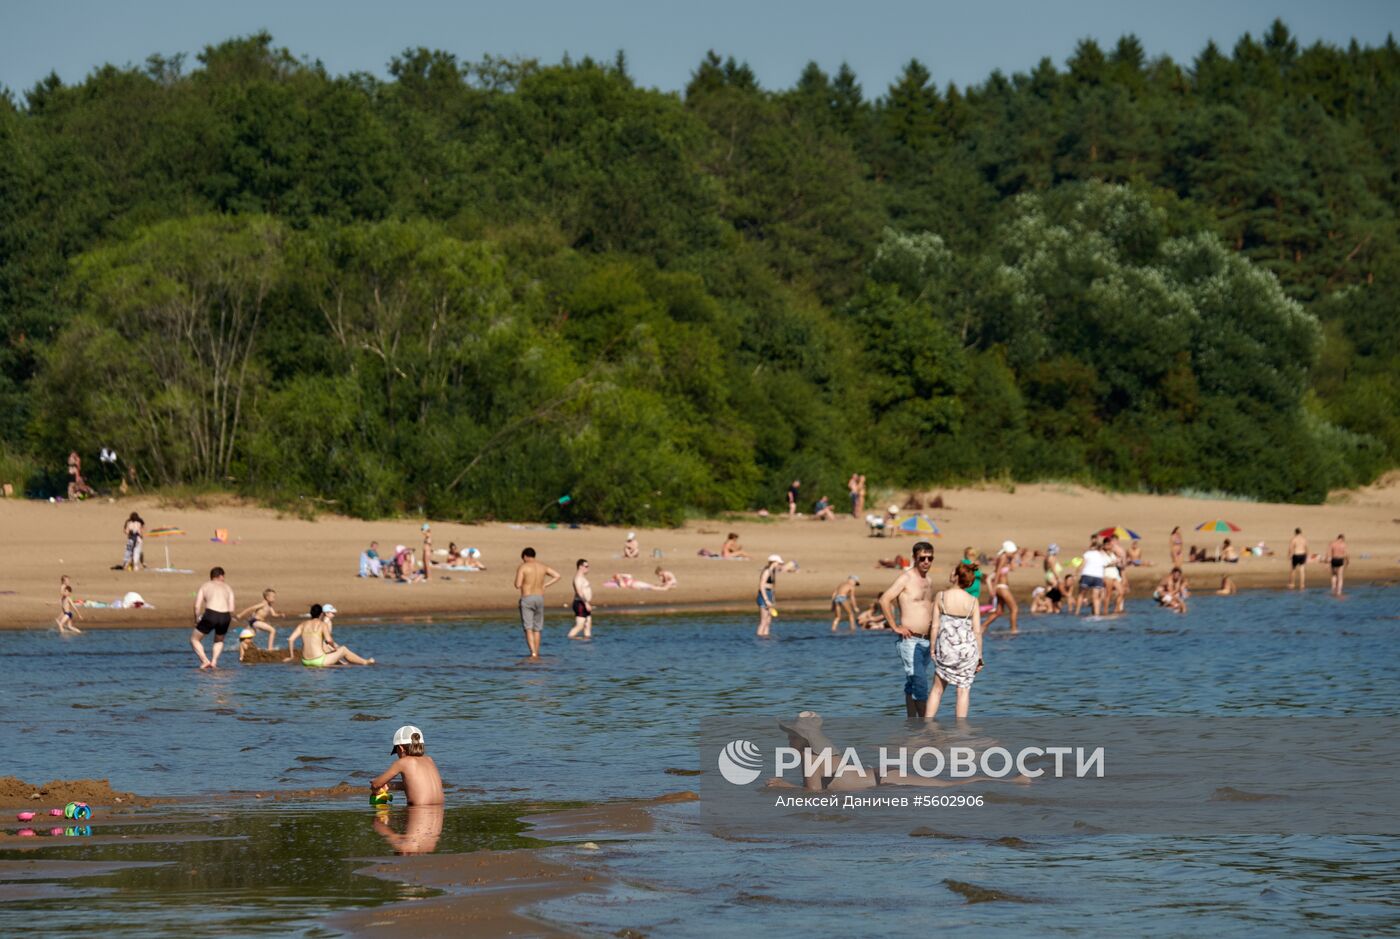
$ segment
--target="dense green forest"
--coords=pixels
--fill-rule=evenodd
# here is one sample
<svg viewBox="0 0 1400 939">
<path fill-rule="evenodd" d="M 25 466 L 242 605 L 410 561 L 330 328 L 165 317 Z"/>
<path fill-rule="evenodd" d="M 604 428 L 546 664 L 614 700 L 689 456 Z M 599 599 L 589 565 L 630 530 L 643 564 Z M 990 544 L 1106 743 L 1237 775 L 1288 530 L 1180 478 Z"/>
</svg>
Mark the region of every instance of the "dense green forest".
<svg viewBox="0 0 1400 939">
<path fill-rule="evenodd" d="M 257 35 L 207 47 L 195 63 L 154 55 L 141 67 L 102 67 L 71 87 L 52 77 L 0 102 L 0 473 L 35 494 L 62 491 L 64 454 L 114 447 L 144 486 L 214 486 L 285 504 L 311 498 L 361 516 L 421 509 L 441 518 L 539 518 L 565 493 L 578 519 L 672 523 L 687 514 L 776 505 L 791 478 L 838 497 L 853 470 L 886 487 L 978 480 L 1077 480 L 1137 491 L 1220 490 L 1258 498 L 1315 501 L 1400 463 L 1400 50 L 1396 44 L 1304 47 L 1279 22 L 1227 51 L 1210 44 L 1189 64 L 1151 57 L 1132 35 L 1107 50 L 1086 39 L 1069 59 L 962 88 L 943 85 L 917 60 L 887 90 L 864 89 L 851 69 L 808 66 L 789 90 L 762 89 L 747 65 L 709 54 L 681 95 L 637 87 L 621 54 L 613 61 L 459 60 L 447 51 L 406 50 L 386 77 L 335 75 Z"/>
</svg>

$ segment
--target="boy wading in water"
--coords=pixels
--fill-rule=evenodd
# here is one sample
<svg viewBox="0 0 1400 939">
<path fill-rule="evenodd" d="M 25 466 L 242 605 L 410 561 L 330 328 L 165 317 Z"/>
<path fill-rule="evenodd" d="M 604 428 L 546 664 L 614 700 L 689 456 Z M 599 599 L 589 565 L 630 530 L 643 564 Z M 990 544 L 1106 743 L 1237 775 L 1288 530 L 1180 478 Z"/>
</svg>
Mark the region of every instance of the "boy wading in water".
<svg viewBox="0 0 1400 939">
<path fill-rule="evenodd" d="M 394 734 L 392 752 L 397 758 L 390 766 L 370 783 L 371 798 L 385 788 L 404 791 L 408 805 L 441 805 L 444 801 L 442 782 L 435 762 L 425 754 L 424 738 L 418 727 L 406 725 L 399 728 Z M 396 776 L 400 777 L 399 781 L 391 782 Z"/>
<path fill-rule="evenodd" d="M 224 568 L 216 566 L 210 570 L 210 579 L 199 589 L 194 602 L 194 613 L 196 624 L 189 640 L 201 663 L 200 669 L 217 668 L 217 661 L 223 649 L 224 639 L 231 623 L 235 600 L 233 589 L 224 581 L 225 573 Z M 215 636 L 212 646 L 212 659 L 204 650 L 201 639 L 212 631 Z"/>
<path fill-rule="evenodd" d="M 587 578 L 589 563 L 586 559 L 579 559 L 576 566 L 576 574 L 573 580 L 574 597 L 572 607 L 574 618 L 574 625 L 567 635 L 569 639 L 591 640 L 591 630 L 593 610 L 591 585 Z"/>
<path fill-rule="evenodd" d="M 928 574 L 934 559 L 934 551 L 930 542 L 922 541 L 913 546 L 913 567 L 902 573 L 880 597 L 879 604 L 883 614 L 898 638 L 898 649 L 905 676 L 904 691 L 907 717 L 922 717 L 930 694 L 932 672 L 930 642 L 933 614 L 933 596 Z M 899 617 L 895 616 L 893 604 L 898 601 Z"/>
<path fill-rule="evenodd" d="M 561 575 L 537 560 L 535 549 L 528 547 L 522 551 L 520 564 L 515 575 L 514 584 L 520 595 L 519 607 L 522 627 L 531 659 L 539 659 L 544 613 L 544 590 L 561 579 Z"/>
<path fill-rule="evenodd" d="M 1297 581 L 1297 589 L 1306 589 L 1306 566 L 1308 559 L 1308 543 L 1300 528 L 1295 528 L 1295 532 L 1289 542 L 1290 570 L 1288 589 L 1293 590 Z"/>
<path fill-rule="evenodd" d="M 832 595 L 831 606 L 833 617 L 831 628 L 833 632 L 837 632 L 843 611 L 849 619 L 851 632 L 857 631 L 856 612 L 858 604 L 855 593 L 855 588 L 861 583 L 857 575 L 851 573 Z"/>
<path fill-rule="evenodd" d="M 267 650 L 272 651 L 275 647 L 276 629 L 268 621 L 271 617 L 283 615 L 272 606 L 276 600 L 276 590 L 267 587 L 263 592 L 261 601 L 237 614 L 237 619 L 246 621 L 249 627 L 257 631 L 267 632 L 268 636 Z"/>
<path fill-rule="evenodd" d="M 60 635 L 68 633 L 79 634 L 83 632 L 74 624 L 74 618 L 82 618 L 72 597 L 73 591 L 71 585 L 65 582 L 61 586 L 60 605 L 60 613 L 55 621 Z"/>
</svg>

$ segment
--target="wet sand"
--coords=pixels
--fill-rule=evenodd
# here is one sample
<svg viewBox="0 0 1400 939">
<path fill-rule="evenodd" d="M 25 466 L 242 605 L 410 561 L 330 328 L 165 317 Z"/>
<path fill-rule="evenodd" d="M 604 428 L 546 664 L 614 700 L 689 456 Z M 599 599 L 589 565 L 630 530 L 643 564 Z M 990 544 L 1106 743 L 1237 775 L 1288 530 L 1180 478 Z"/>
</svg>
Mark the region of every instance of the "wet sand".
<svg viewBox="0 0 1400 939">
<path fill-rule="evenodd" d="M 589 558 L 598 618 L 629 611 L 751 610 L 762 559 L 773 552 L 800 564 L 800 571 L 779 578 L 778 609 L 825 609 L 831 591 L 850 572 L 863 578 L 858 598 L 867 603 L 894 576 L 875 562 L 910 552 L 914 537 L 870 538 L 864 522 L 845 515 L 832 522 L 751 515 L 690 523 L 679 529 L 639 529 L 642 559 L 621 559 L 626 529 L 433 522 L 434 547 L 478 547 L 490 570 L 483 572 L 436 570 L 430 583 L 404 584 L 356 577 L 358 555 L 374 539 L 386 555 L 399 543 L 419 548 L 421 519 L 364 521 L 328 516 L 306 521 L 228 499 L 210 499 L 201 507 L 174 507 L 151 498 L 65 504 L 0 499 L 0 525 L 12 549 L 0 577 L 0 629 L 51 629 L 58 607 L 58 577 L 65 573 L 74 579 L 78 598 L 109 602 L 134 589 L 155 609 L 84 609 L 80 627 L 188 626 L 193 595 L 213 565 L 225 567 L 241 608 L 252 605 L 265 587 L 276 587 L 281 611 L 299 616 L 313 603 L 334 602 L 344 618 L 403 620 L 431 616 L 514 615 L 513 572 L 522 547 L 531 546 L 566 579 L 547 593 L 548 619 L 555 626 L 568 622 L 569 580 L 579 557 Z M 1057 541 L 1068 558 L 1083 552 L 1090 531 L 1117 523 L 1141 533 L 1148 570 L 1134 580 L 1134 594 L 1144 596 L 1168 560 L 1168 533 L 1179 524 L 1187 545 L 1217 546 L 1224 536 L 1191 530 L 1206 519 L 1225 518 L 1243 527 L 1233 543 L 1245 547 L 1264 540 L 1277 554 L 1233 564 L 1188 564 L 1187 572 L 1198 592 L 1215 587 L 1227 572 L 1243 588 L 1283 586 L 1288 577 L 1287 542 L 1295 526 L 1301 526 L 1318 552 L 1339 532 L 1346 532 L 1353 557 L 1348 582 L 1400 580 L 1400 476 L 1381 486 L 1336 495 L 1326 506 L 1302 506 L 1103 493 L 1075 486 L 1051 485 L 942 490 L 945 507 L 924 510 L 944 532 L 934 540 L 941 568 L 968 545 L 993 553 L 1005 538 L 1038 549 Z M 110 571 L 122 559 L 122 524 L 131 510 L 140 512 L 149 527 L 178 526 L 188 534 L 146 540 L 147 563 L 163 568 L 169 547 L 171 565 L 192 574 Z M 658 563 L 675 573 L 680 586 L 670 591 L 607 588 L 602 583 L 618 571 L 652 583 Z M 706 560 L 696 555 L 699 548 L 718 550 L 727 531 L 735 531 L 755 561 Z M 1012 577 L 1018 594 L 1027 593 L 1040 579 L 1039 568 Z M 1327 589 L 1326 565 L 1310 564 L 1309 588 Z M 290 617 L 277 622 L 280 643 L 297 621 Z M 228 529 L 230 544 L 211 541 L 215 528 Z"/>
<path fill-rule="evenodd" d="M 443 896 L 419 899 L 330 915 L 325 924 L 344 933 L 401 939 L 420 936 L 524 934 L 549 937 L 572 935 L 521 911 L 533 904 L 558 897 L 606 889 L 610 881 L 588 861 L 605 850 L 594 841 L 622 838 L 651 830 L 653 806 L 696 800 L 696 793 L 683 791 L 648 800 L 607 803 L 533 814 L 524 806 L 520 818 L 530 826 L 530 836 L 576 845 L 551 849 L 548 858 L 538 849 L 431 854 L 390 858 L 359 869 L 357 873 L 443 892 Z M 123 826 L 197 818 L 209 800 L 141 796 L 115 791 L 103 780 L 59 780 L 36 785 L 11 777 L 0 777 L 0 806 L 7 811 L 70 800 L 90 801 L 97 831 L 80 844 L 98 845 L 108 841 L 130 843 L 132 836 L 120 833 Z M 70 844 L 58 839 L 19 836 L 7 830 L 0 834 L 0 844 L 36 855 L 19 860 L 0 860 L 0 879 L 11 881 L 44 880 L 48 883 L 9 885 L 0 898 L 16 899 L 65 896 L 71 889 L 52 882 L 88 877 L 144 863 L 59 860 L 44 857 L 44 847 Z M 363 786 L 338 786 L 329 788 L 230 794 L 222 800 L 257 799 L 321 801 L 364 796 Z M 199 840 L 204 836 L 180 834 L 174 840 Z M 173 836 L 161 835 L 156 840 L 171 841 Z"/>
</svg>

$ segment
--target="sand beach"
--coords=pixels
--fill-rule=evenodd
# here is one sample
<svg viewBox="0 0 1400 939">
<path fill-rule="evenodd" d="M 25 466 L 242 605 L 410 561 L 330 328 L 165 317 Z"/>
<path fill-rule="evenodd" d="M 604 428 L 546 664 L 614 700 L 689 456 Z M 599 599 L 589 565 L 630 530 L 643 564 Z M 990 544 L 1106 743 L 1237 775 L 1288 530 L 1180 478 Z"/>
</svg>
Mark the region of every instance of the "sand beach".
<svg viewBox="0 0 1400 939">
<path fill-rule="evenodd" d="M 590 559 L 598 617 L 629 611 L 657 612 L 752 607 L 761 560 L 775 552 L 801 569 L 780 579 L 778 608 L 809 609 L 825 605 L 832 590 L 850 572 L 862 577 L 861 601 L 873 598 L 893 575 L 876 562 L 909 552 L 913 536 L 871 537 L 863 520 L 841 515 L 832 521 L 751 514 L 638 532 L 642 558 L 622 559 L 626 528 L 431 521 L 434 547 L 477 547 L 488 569 L 481 572 L 437 570 L 429 583 L 401 584 L 357 577 L 358 556 L 375 539 L 386 554 L 398 543 L 419 548 L 421 518 L 366 521 L 325 514 L 310 521 L 221 497 L 191 507 L 148 497 L 71 503 L 0 500 L 0 525 L 13 549 L 0 577 L 0 629 L 49 628 L 56 613 L 59 575 L 70 575 L 79 599 L 108 603 L 136 590 L 153 609 L 84 608 L 81 626 L 162 627 L 187 625 L 194 593 L 212 565 L 225 567 L 241 608 L 254 602 L 265 587 L 275 587 L 282 611 L 301 615 L 312 603 L 333 602 L 347 619 L 407 619 L 417 617 L 490 615 L 514 612 L 513 572 L 523 546 L 531 546 L 567 580 L 578 558 Z M 1187 545 L 1216 547 L 1226 535 L 1196 532 L 1194 526 L 1207 519 L 1227 519 L 1243 529 L 1232 537 L 1237 547 L 1266 543 L 1274 556 L 1248 556 L 1238 564 L 1189 564 L 1186 572 L 1199 592 L 1228 572 L 1242 589 L 1285 586 L 1289 567 L 1284 552 L 1294 528 L 1301 526 L 1315 552 L 1341 531 L 1352 549 L 1349 582 L 1386 582 L 1400 578 L 1400 478 L 1393 476 L 1374 487 L 1336 494 L 1323 506 L 1107 493 L 1070 485 L 965 488 L 913 494 L 924 505 L 940 494 L 945 507 L 922 510 L 942 529 L 934 543 L 942 570 L 968 545 L 993 554 L 1005 539 L 1038 549 L 1056 541 L 1068 558 L 1084 550 L 1090 531 L 1118 524 L 1139 533 L 1151 576 L 1135 578 L 1134 595 L 1144 596 L 1169 557 L 1168 534 L 1181 525 Z M 186 534 L 146 540 L 148 570 L 136 573 L 110 569 L 122 560 L 122 522 L 136 510 L 151 528 L 176 527 Z M 679 586 L 667 591 L 603 587 L 615 572 L 654 584 L 658 564 L 675 573 Z M 698 557 L 699 549 L 716 550 L 732 530 L 754 561 L 723 561 Z M 565 582 L 547 595 L 550 610 L 562 610 L 572 598 Z M 1038 569 L 1012 578 L 1019 596 L 1040 582 Z M 1309 587 L 1326 589 L 1326 566 L 1310 565 Z M 910 493 L 899 493 L 868 510 L 909 503 Z M 228 543 L 211 541 L 217 529 L 228 531 Z M 193 573 L 160 573 L 169 551 L 169 567 Z"/>
</svg>

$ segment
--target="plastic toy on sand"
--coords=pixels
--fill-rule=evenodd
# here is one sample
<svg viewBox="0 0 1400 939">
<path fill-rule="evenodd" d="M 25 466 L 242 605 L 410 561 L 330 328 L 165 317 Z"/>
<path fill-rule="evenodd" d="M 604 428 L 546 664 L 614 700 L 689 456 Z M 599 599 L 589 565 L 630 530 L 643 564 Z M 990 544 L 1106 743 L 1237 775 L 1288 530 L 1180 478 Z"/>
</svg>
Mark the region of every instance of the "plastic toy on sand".
<svg viewBox="0 0 1400 939">
<path fill-rule="evenodd" d="M 35 817 L 35 813 L 31 811 L 17 813 L 16 817 L 18 821 L 24 822 L 33 820 Z"/>
<path fill-rule="evenodd" d="M 392 802 L 392 794 L 388 786 L 386 785 L 374 792 L 370 800 L 372 805 L 386 805 Z"/>
</svg>

